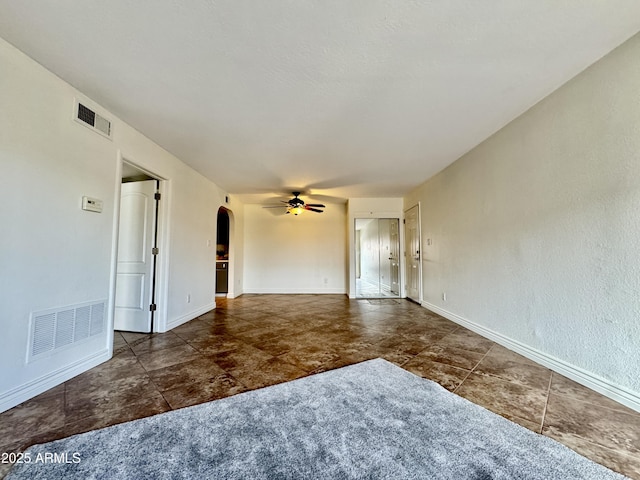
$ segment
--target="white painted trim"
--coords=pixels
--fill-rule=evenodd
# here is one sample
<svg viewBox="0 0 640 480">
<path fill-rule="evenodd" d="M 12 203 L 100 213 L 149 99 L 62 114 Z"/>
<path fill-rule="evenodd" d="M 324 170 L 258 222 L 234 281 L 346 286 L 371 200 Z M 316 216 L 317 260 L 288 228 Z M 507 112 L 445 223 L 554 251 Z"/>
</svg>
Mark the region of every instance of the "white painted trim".
<svg viewBox="0 0 640 480">
<path fill-rule="evenodd" d="M 367 212 L 365 213 L 358 213 L 354 216 L 349 215 L 351 222 L 351 230 L 348 234 L 349 250 L 348 254 L 349 272 L 348 292 L 344 293 L 350 298 L 362 298 L 357 296 L 356 287 L 356 280 L 355 250 L 356 246 L 355 241 L 356 223 L 358 219 L 367 219 L 378 220 L 383 219 L 398 220 L 399 264 L 399 296 L 389 298 L 404 298 L 405 282 L 406 274 L 404 270 L 406 266 L 404 238 L 404 212 L 396 212 L 392 213 L 384 212 Z"/>
<path fill-rule="evenodd" d="M 418 289 L 419 295 L 419 299 L 418 303 L 422 303 L 424 298 L 423 287 L 424 282 L 423 279 L 423 272 L 422 261 L 424 253 L 422 242 L 422 223 L 421 218 L 422 212 L 421 203 L 419 200 L 417 203 L 404 210 L 402 218 L 403 222 L 402 226 L 404 243 L 402 246 L 402 253 L 401 257 L 405 260 L 402 263 L 404 269 L 405 275 L 404 289 L 401 292 L 401 297 L 416 301 L 415 299 L 408 297 L 406 286 L 407 281 L 406 277 L 408 274 L 408 267 L 406 247 L 406 212 L 416 207 L 418 208 L 418 213 L 417 217 L 418 223 L 418 240 L 420 256 L 419 269 L 419 285 Z"/>
<path fill-rule="evenodd" d="M 144 172 L 159 181 L 162 198 L 159 209 L 158 224 L 158 233 L 160 254 L 157 259 L 156 272 L 156 300 L 157 308 L 154 321 L 154 332 L 163 332 L 167 331 L 168 314 L 169 278 L 168 268 L 170 257 L 170 225 L 171 217 L 170 213 L 171 207 L 170 203 L 172 188 L 172 181 L 168 176 L 144 165 L 118 148 L 117 157 L 115 187 L 114 220 L 111 259 L 109 310 L 109 328 L 113 330 L 115 310 L 115 299 L 120 210 L 120 199 L 122 180 L 122 163 L 125 162 Z"/>
<path fill-rule="evenodd" d="M 114 202 L 111 247 L 111 254 L 109 280 L 109 294 L 107 302 L 107 316 L 106 327 L 108 331 L 108 337 L 111 342 L 110 347 L 110 359 L 113 353 L 114 320 L 115 316 L 115 301 L 117 268 L 117 258 L 119 235 L 120 202 L 121 202 L 120 190 L 122 181 L 123 159 L 121 151 L 118 148 L 116 162 L 116 172 L 114 190 Z"/>
<path fill-rule="evenodd" d="M 315 294 L 319 295 L 326 294 L 332 294 L 349 295 L 344 289 L 329 289 L 320 291 L 314 288 L 305 288 L 297 289 L 293 290 L 288 288 L 263 288 L 259 289 L 245 289 L 244 292 L 246 294 L 288 294 L 292 295 L 299 294 Z"/>
<path fill-rule="evenodd" d="M 636 411 L 640 412 L 640 394 L 624 387 L 614 384 L 583 369 L 575 366 L 501 334 L 427 302 L 422 302 L 422 306 L 495 342 L 538 363 L 595 391 Z"/>
<path fill-rule="evenodd" d="M 227 298 L 234 298 L 235 284 L 235 272 L 236 258 L 238 250 L 236 243 L 238 241 L 235 230 L 236 228 L 236 221 L 234 212 L 229 208 L 229 204 L 225 202 L 219 206 L 216 215 L 216 236 L 217 234 L 217 221 L 220 213 L 220 209 L 224 209 L 227 213 L 229 221 L 229 244 L 227 272 L 228 276 L 227 281 Z M 217 276 L 214 270 L 214 277 L 216 280 L 216 291 L 217 289 Z"/>
<path fill-rule="evenodd" d="M 179 317 L 166 324 L 166 329 L 160 332 L 166 332 L 181 325 L 202 315 L 216 308 L 216 304 L 214 300 L 214 302 L 206 305 L 185 315 Z"/>
<path fill-rule="evenodd" d="M 1 413 L 50 389 L 57 386 L 74 377 L 110 359 L 111 355 L 110 349 L 105 349 L 56 370 L 24 384 L 18 386 L 0 395 L 0 413 Z"/>
<path fill-rule="evenodd" d="M 226 298 L 228 299 L 232 299 L 240 297 L 242 294 L 243 296 L 243 292 L 242 290 L 238 290 L 240 291 L 232 292 L 228 293 Z"/>
<path fill-rule="evenodd" d="M 159 247 L 161 252 L 158 256 L 158 260 L 156 274 L 156 301 L 158 310 L 156 310 L 155 329 L 158 332 L 167 331 L 168 318 L 169 280 L 169 270 L 171 251 L 170 245 L 171 241 L 171 206 L 173 182 L 169 177 L 163 176 L 160 182 L 160 191 L 162 196 L 159 214 L 159 229 L 158 234 L 160 238 Z"/>
</svg>

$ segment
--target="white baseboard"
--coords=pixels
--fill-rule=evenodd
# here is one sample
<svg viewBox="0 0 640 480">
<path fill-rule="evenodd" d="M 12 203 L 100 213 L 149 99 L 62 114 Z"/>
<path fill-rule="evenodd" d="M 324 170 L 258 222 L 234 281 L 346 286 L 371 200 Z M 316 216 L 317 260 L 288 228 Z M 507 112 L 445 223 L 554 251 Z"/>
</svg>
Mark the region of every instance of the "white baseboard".
<svg viewBox="0 0 640 480">
<path fill-rule="evenodd" d="M 239 291 L 232 291 L 228 292 L 227 297 L 229 299 L 237 298 L 243 295 L 243 291 L 241 290 L 237 290 Z"/>
<path fill-rule="evenodd" d="M 338 294 L 345 295 L 347 294 L 346 290 L 342 289 L 328 289 L 320 290 L 316 288 L 295 288 L 297 289 L 289 288 L 263 288 L 259 289 L 245 289 L 244 292 L 246 294 L 288 294 L 292 295 L 299 294 Z"/>
<path fill-rule="evenodd" d="M 198 317 L 216 308 L 216 304 L 215 301 L 202 307 L 177 318 L 167 323 L 165 332 L 170 330 L 185 323 Z"/>
<path fill-rule="evenodd" d="M 483 336 L 552 370 L 610 398 L 640 413 L 640 394 L 621 386 L 612 383 L 592 373 L 519 342 L 439 307 L 427 302 L 421 302 L 423 307 L 438 314 Z"/>
<path fill-rule="evenodd" d="M 1 413 L 50 389 L 110 359 L 111 355 L 108 348 L 99 352 L 95 353 L 75 362 L 10 390 L 0 395 L 0 413 Z"/>
<path fill-rule="evenodd" d="M 237 290 L 230 290 L 227 294 L 227 298 L 230 299 L 237 298 L 241 296 L 242 296 L 243 292 L 242 288 Z"/>
</svg>

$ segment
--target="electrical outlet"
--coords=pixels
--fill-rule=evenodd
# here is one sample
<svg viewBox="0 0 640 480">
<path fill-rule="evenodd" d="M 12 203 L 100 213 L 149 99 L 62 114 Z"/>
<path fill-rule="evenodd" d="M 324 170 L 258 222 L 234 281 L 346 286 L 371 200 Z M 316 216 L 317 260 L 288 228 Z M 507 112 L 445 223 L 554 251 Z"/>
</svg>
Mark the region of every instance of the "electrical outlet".
<svg viewBox="0 0 640 480">
<path fill-rule="evenodd" d="M 190 303 L 191 301 L 191 294 L 187 294 L 187 303 Z"/>
<path fill-rule="evenodd" d="M 445 301 L 447 300 L 447 296 L 446 292 L 443 292 L 442 295 L 442 300 Z"/>
<path fill-rule="evenodd" d="M 324 278 L 324 284 L 327 285 L 328 283 L 328 278 Z"/>
</svg>

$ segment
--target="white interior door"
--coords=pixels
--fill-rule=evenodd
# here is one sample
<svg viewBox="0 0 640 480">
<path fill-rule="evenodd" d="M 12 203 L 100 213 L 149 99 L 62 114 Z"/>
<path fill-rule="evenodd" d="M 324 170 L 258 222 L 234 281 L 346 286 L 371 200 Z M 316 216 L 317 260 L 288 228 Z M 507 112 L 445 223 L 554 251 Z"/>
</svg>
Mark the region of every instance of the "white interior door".
<svg viewBox="0 0 640 480">
<path fill-rule="evenodd" d="M 391 293 L 395 296 L 400 294 L 399 260 L 399 249 L 400 245 L 398 219 L 391 219 L 390 224 L 390 250 L 389 255 L 391 283 Z"/>
<path fill-rule="evenodd" d="M 417 205 L 405 212 L 405 244 L 406 266 L 406 281 L 407 297 L 419 303 L 420 302 L 421 268 L 420 236 L 419 219 L 419 206 Z"/>
<path fill-rule="evenodd" d="M 152 251 L 154 240 L 155 202 L 156 180 L 122 183 L 116 283 L 114 329 L 137 332 L 151 332 L 151 296 L 153 268 L 153 256 Z"/>
</svg>

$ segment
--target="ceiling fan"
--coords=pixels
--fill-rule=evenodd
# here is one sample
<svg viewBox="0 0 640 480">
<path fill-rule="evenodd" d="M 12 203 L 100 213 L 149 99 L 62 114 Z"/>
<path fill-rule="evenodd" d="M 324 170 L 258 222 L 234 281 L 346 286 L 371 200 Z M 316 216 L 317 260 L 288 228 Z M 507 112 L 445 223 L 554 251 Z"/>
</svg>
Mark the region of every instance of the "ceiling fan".
<svg viewBox="0 0 640 480">
<path fill-rule="evenodd" d="M 306 203 L 298 196 L 302 193 L 295 191 L 291 193 L 295 196 L 287 201 L 280 201 L 285 205 L 271 205 L 263 207 L 265 208 L 279 208 L 286 207 L 287 211 L 284 213 L 288 214 L 299 215 L 302 211 L 306 210 L 319 213 L 324 213 L 320 208 L 327 208 L 322 204 L 314 204 Z"/>
</svg>

